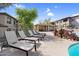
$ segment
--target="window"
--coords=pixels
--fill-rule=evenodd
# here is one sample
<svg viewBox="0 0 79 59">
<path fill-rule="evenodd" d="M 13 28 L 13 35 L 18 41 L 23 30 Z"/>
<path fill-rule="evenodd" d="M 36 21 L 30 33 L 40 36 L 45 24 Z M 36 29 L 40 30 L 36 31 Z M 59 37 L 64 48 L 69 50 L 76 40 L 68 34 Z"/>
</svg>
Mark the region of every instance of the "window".
<svg viewBox="0 0 79 59">
<path fill-rule="evenodd" d="M 6 22 L 9 24 L 11 24 L 11 20 Z"/>
<path fill-rule="evenodd" d="M 14 21 L 14 25 L 16 25 L 16 21 Z"/>
<path fill-rule="evenodd" d="M 7 21 L 8 24 L 11 24 L 11 17 L 7 17 L 8 20 Z"/>
</svg>

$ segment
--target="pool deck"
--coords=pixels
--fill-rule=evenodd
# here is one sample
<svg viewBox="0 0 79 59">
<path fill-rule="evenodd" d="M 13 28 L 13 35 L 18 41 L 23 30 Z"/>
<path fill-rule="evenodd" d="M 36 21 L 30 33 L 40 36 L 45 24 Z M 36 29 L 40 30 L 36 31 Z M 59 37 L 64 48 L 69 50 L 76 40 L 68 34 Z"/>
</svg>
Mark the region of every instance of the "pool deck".
<svg viewBox="0 0 79 59">
<path fill-rule="evenodd" d="M 40 43 L 37 43 L 37 50 L 35 53 L 34 49 L 31 51 L 29 51 L 29 56 L 69 56 L 68 53 L 68 47 L 72 44 L 76 42 L 77 41 L 71 41 L 66 39 L 62 39 L 54 36 L 53 33 L 54 32 L 45 32 L 47 35 L 43 41 L 40 41 Z M 8 47 L 9 48 L 4 48 L 2 52 L 0 52 L 0 56 L 25 56 L 25 52 L 20 50 Z"/>
</svg>

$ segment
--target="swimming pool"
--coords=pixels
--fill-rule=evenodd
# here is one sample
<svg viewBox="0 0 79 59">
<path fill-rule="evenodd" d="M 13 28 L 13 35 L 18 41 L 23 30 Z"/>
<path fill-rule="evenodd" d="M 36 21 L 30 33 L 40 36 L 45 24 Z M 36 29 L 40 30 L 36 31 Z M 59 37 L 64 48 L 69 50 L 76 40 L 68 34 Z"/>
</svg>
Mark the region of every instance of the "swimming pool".
<svg viewBox="0 0 79 59">
<path fill-rule="evenodd" d="M 68 52 L 70 56 L 79 56 L 79 43 L 75 43 L 71 45 L 70 45 L 68 49 Z"/>
</svg>

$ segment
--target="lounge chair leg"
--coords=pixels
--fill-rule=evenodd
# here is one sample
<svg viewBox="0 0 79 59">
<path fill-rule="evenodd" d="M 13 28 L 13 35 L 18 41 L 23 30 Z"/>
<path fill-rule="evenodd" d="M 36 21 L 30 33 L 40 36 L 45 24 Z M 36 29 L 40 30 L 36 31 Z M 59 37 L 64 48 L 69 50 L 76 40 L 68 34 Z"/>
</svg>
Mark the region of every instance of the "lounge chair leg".
<svg viewBox="0 0 79 59">
<path fill-rule="evenodd" d="M 2 48 L 4 47 L 1 47 L 1 51 L 2 53 Z"/>
<path fill-rule="evenodd" d="M 36 46 L 36 41 L 34 41 L 35 45 L 35 51 L 37 51 Z"/>
<path fill-rule="evenodd" d="M 35 44 L 35 51 L 37 51 L 36 46 Z"/>
<path fill-rule="evenodd" d="M 35 48 L 35 52 L 36 50 L 36 41 L 34 41 L 35 47 L 34 45 Z"/>
<path fill-rule="evenodd" d="M 1 47 L 1 53 L 3 49 L 3 44 Z"/>
<path fill-rule="evenodd" d="M 26 56 L 28 56 L 28 51 L 26 51 Z"/>
</svg>

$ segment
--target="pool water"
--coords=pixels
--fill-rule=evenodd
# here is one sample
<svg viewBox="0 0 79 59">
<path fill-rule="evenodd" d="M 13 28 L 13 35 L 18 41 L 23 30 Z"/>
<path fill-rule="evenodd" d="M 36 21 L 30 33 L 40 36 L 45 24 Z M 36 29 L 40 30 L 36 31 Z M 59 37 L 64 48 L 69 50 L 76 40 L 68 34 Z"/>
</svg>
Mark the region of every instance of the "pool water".
<svg viewBox="0 0 79 59">
<path fill-rule="evenodd" d="M 70 56 L 79 56 L 79 43 L 74 43 L 76 44 L 71 44 L 73 45 L 69 46 L 68 51 Z"/>
</svg>

